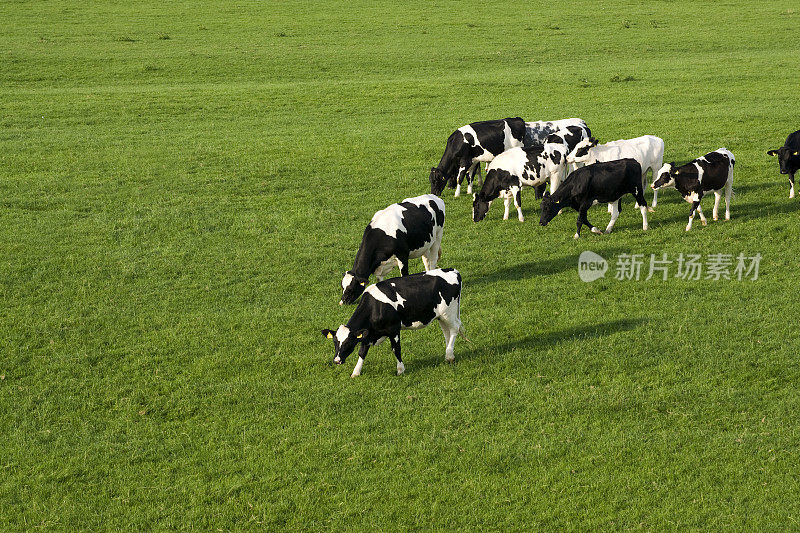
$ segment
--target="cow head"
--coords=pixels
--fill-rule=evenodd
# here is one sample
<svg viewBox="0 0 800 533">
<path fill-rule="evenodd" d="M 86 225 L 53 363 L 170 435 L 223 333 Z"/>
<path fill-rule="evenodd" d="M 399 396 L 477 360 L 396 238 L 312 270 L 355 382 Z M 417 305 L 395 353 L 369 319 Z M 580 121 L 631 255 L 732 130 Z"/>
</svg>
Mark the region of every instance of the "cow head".
<svg viewBox="0 0 800 533">
<path fill-rule="evenodd" d="M 334 341 L 334 357 L 333 362 L 337 364 L 342 364 L 353 351 L 356 345 L 360 342 L 367 336 L 368 330 L 364 329 L 357 332 L 353 332 L 346 325 L 340 325 L 335 332 L 329 329 L 323 329 L 321 334 L 325 337 Z"/>
<path fill-rule="evenodd" d="M 473 206 L 472 217 L 474 222 L 478 222 L 484 219 L 490 207 L 492 200 L 486 199 L 483 195 L 483 191 L 473 194 Z"/>
<path fill-rule="evenodd" d="M 781 174 L 791 174 L 800 169 L 800 151 L 797 149 L 792 149 L 786 146 L 784 146 L 776 150 L 771 150 L 767 151 L 767 154 L 773 156 L 778 156 Z"/>
<path fill-rule="evenodd" d="M 343 293 L 339 305 L 354 303 L 361 295 L 364 292 L 367 281 L 368 280 L 355 275 L 351 270 L 345 273 L 342 282 L 342 287 Z"/>
<path fill-rule="evenodd" d="M 561 208 L 558 202 L 553 199 L 549 192 L 545 192 L 541 204 L 540 225 L 545 226 L 557 215 Z"/>
<path fill-rule="evenodd" d="M 656 176 L 651 186 L 652 189 L 656 190 L 667 187 L 675 187 L 675 178 L 673 174 L 673 169 L 676 163 L 672 162 L 663 165 L 661 169 L 654 175 Z M 674 174 L 679 173 L 676 170 Z"/>
<path fill-rule="evenodd" d="M 441 195 L 447 183 L 447 179 L 443 172 L 437 167 L 432 167 L 430 174 L 429 179 L 431 186 L 431 193 L 439 196 Z"/>
<path fill-rule="evenodd" d="M 590 158 L 590 152 L 592 147 L 597 146 L 598 140 L 594 136 L 579 142 L 568 156 L 566 161 L 571 164 L 578 163 L 588 162 Z"/>
</svg>

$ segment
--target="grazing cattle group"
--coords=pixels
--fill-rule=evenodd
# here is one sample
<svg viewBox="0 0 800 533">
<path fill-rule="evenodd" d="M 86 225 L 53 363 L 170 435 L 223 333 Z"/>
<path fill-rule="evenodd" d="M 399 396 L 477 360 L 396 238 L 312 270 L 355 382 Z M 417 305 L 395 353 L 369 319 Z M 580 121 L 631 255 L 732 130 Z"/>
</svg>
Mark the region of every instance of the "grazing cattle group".
<svg viewBox="0 0 800 533">
<path fill-rule="evenodd" d="M 540 225 L 545 226 L 566 207 L 578 211 L 576 240 L 585 224 L 593 233 L 611 233 L 622 208 L 622 197 L 631 194 L 642 216 L 642 229 L 648 231 L 648 213 L 655 210 L 659 190 L 673 186 L 691 206 L 686 231 L 691 230 L 695 211 L 706 226 L 700 202 L 706 192 L 714 191 L 713 220 L 718 220 L 719 203 L 724 189 L 726 205 L 725 219 L 729 221 L 735 156 L 723 147 L 684 164 L 663 163 L 665 143 L 660 137 L 649 135 L 600 144 L 582 119 L 527 122 L 520 117 L 469 123 L 450 134 L 438 166 L 431 168 L 429 179 L 431 193 L 404 200 L 376 212 L 364 232 L 352 269 L 343 274 L 341 305 L 354 303 L 361 298 L 350 319 L 336 330 L 322 329 L 323 336 L 334 341 L 334 363 L 341 365 L 358 346 L 358 360 L 351 375 L 359 377 L 369 348 L 389 339 L 397 364 L 397 375 L 405 371 L 400 345 L 400 330 L 424 328 L 437 319 L 445 338 L 445 361 L 453 362 L 456 336 L 465 336 L 460 317 L 462 275 L 453 268 L 438 269 L 445 218 L 445 205 L 440 196 L 448 185 L 458 198 L 462 182 L 467 177 L 467 192 L 473 194 L 472 221 L 483 221 L 493 200 L 503 197 L 505 206 L 503 220 L 508 219 L 511 201 L 515 205 L 519 222 L 523 222 L 521 189 L 533 186 L 541 198 Z M 794 195 L 794 175 L 800 168 L 800 130 L 789 135 L 783 147 L 766 152 L 779 158 L 780 173 L 789 175 L 791 199 Z M 611 218 L 604 232 L 589 222 L 587 212 L 595 203 L 607 203 Z M 644 195 L 647 173 L 652 172 L 653 206 L 648 207 Z M 473 193 L 474 177 L 479 174 L 481 162 L 487 163 L 485 177 L 478 192 Z M 409 260 L 421 257 L 425 272 L 409 275 Z M 384 279 L 397 266 L 402 277 Z M 377 283 L 369 285 L 370 276 L 377 278 Z"/>
</svg>

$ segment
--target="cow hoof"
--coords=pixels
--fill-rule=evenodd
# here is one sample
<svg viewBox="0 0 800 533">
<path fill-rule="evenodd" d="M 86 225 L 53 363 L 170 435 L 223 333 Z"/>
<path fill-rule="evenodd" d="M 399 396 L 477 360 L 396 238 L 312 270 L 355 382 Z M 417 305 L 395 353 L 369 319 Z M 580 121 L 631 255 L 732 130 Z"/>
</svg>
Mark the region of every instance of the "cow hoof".
<svg viewBox="0 0 800 533">
<path fill-rule="evenodd" d="M 508 215 L 504 215 L 503 220 L 508 220 L 509 216 Z"/>
<path fill-rule="evenodd" d="M 691 230 L 691 226 L 687 226 L 685 229 L 686 233 L 687 232 Z"/>
<path fill-rule="evenodd" d="M 648 206 L 647 211 L 651 213 L 655 211 L 653 207 L 649 207 Z"/>
<path fill-rule="evenodd" d="M 467 187 L 467 192 L 468 194 L 472 194 L 473 192 L 472 186 L 471 185 Z"/>
<path fill-rule="evenodd" d="M 649 226 L 643 226 L 643 231 L 647 231 L 649 230 Z"/>
<path fill-rule="evenodd" d="M 706 220 L 702 220 L 701 222 L 703 226 L 707 226 L 707 222 Z"/>
<path fill-rule="evenodd" d="M 397 374 L 398 376 L 403 374 L 405 369 L 403 363 L 398 363 L 397 368 Z"/>
<path fill-rule="evenodd" d="M 718 216 L 714 216 L 713 219 L 713 221 L 717 221 L 719 220 Z"/>
<path fill-rule="evenodd" d="M 352 378 L 356 378 L 356 377 L 360 376 L 360 373 L 354 373 L 356 372 L 352 373 L 350 377 Z"/>
<path fill-rule="evenodd" d="M 598 234 L 602 234 L 603 232 L 603 231 L 596 227 L 592 227 L 591 230 L 593 233 Z"/>
<path fill-rule="evenodd" d="M 524 217 L 518 217 L 519 222 L 523 222 L 525 221 Z"/>
<path fill-rule="evenodd" d="M 572 237 L 577 240 L 578 239 L 580 238 L 580 235 L 577 233 Z"/>
<path fill-rule="evenodd" d="M 604 233 L 606 234 L 610 234 L 612 231 L 612 229 L 606 229 Z"/>
<path fill-rule="evenodd" d="M 791 199 L 795 197 L 795 194 L 794 193 L 790 193 L 789 198 Z"/>
<path fill-rule="evenodd" d="M 731 217 L 729 216 L 731 215 L 726 215 L 725 220 L 728 221 L 729 221 Z"/>
<path fill-rule="evenodd" d="M 446 354 L 445 359 L 445 361 L 448 363 L 452 363 L 455 361 L 455 357 L 452 355 L 448 357 Z"/>
</svg>

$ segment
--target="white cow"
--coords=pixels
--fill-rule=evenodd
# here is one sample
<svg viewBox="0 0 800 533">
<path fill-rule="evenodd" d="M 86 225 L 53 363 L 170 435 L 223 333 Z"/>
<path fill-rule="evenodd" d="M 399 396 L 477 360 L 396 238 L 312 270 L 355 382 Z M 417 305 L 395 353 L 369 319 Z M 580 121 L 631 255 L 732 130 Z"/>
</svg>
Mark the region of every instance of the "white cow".
<svg viewBox="0 0 800 533">
<path fill-rule="evenodd" d="M 618 160 L 626 158 L 633 158 L 641 165 L 643 187 L 647 187 L 646 173 L 651 170 L 654 178 L 659 170 L 663 165 L 664 142 L 661 138 L 650 135 L 646 135 L 636 138 L 613 141 L 603 144 L 597 144 L 597 140 L 592 138 L 581 141 L 567 158 L 568 163 L 585 164 Z M 654 191 L 653 206 L 647 210 L 653 211 L 657 204 L 657 191 Z"/>
</svg>

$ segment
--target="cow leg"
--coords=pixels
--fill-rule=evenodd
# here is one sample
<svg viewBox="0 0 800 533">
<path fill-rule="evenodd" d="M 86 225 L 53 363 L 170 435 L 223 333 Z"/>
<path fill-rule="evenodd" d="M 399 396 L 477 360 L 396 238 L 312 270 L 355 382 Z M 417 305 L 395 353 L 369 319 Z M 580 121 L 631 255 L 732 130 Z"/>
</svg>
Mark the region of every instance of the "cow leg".
<svg viewBox="0 0 800 533">
<path fill-rule="evenodd" d="M 513 195 L 514 204 L 517 210 L 518 214 L 518 219 L 520 222 L 524 222 L 524 218 L 521 207 L 521 189 L 518 187 L 512 187 L 509 192 Z"/>
<path fill-rule="evenodd" d="M 403 254 L 397 254 L 396 257 L 397 264 L 401 272 L 401 276 L 405 276 L 409 275 L 409 261 L 408 252 Z"/>
<path fill-rule="evenodd" d="M 503 191 L 499 194 L 504 198 L 504 211 L 503 220 L 508 220 L 509 216 L 511 199 L 511 191 Z"/>
<path fill-rule="evenodd" d="M 602 231 L 597 228 L 588 221 L 587 214 L 589 208 L 593 204 L 588 203 L 580 206 L 578 218 L 577 223 L 577 232 L 574 237 L 577 240 L 580 236 L 580 232 L 582 225 L 586 225 L 590 228 L 592 232 L 597 233 L 602 233 Z"/>
<path fill-rule="evenodd" d="M 448 317 L 439 317 L 439 323 L 441 328 L 446 342 L 446 347 L 445 360 L 448 362 L 453 362 L 455 358 L 454 355 L 454 345 L 460 326 L 460 322 L 454 322 L 452 318 Z"/>
<path fill-rule="evenodd" d="M 395 356 L 397 363 L 397 375 L 403 374 L 405 369 L 401 357 L 401 352 L 400 337 L 398 332 L 392 336 L 390 338 L 391 347 Z"/>
<path fill-rule="evenodd" d="M 351 375 L 351 379 L 352 378 L 360 376 L 364 361 L 366 356 L 369 349 L 369 344 L 365 342 L 361 344 L 359 349 L 358 360 L 354 369 Z"/>
<path fill-rule="evenodd" d="M 546 184 L 542 184 L 542 185 L 537 186 L 534 188 L 535 192 L 535 199 L 539 199 L 543 198 L 544 193 L 546 189 Z"/>
<path fill-rule="evenodd" d="M 697 214 L 699 215 L 702 225 L 705 226 L 707 225 L 707 221 L 702 211 L 702 209 L 700 204 L 698 201 L 697 210 Z"/>
<path fill-rule="evenodd" d="M 700 203 L 699 200 L 695 200 L 697 201 L 693 201 L 691 207 L 690 206 L 689 220 L 687 225 L 685 231 L 690 231 L 692 227 L 693 220 L 695 212 L 699 207 Z"/>
<path fill-rule="evenodd" d="M 712 212 L 712 217 L 714 221 L 718 221 L 718 209 L 720 201 L 722 197 L 721 191 L 716 190 L 713 191 L 714 195 L 714 204 Z"/>
<path fill-rule="evenodd" d="M 653 212 L 657 205 L 658 190 L 653 189 L 653 196 L 652 209 L 649 209 L 650 212 Z M 654 182 L 658 169 L 654 167 L 652 169 L 652 178 Z M 643 186 L 644 190 L 647 190 L 647 182 Z M 660 166 L 664 166 L 660 164 L 659 168 L 660 170 Z"/>
<path fill-rule="evenodd" d="M 468 194 L 472 194 L 473 190 L 473 184 L 476 173 L 479 172 L 480 166 L 480 161 L 475 161 L 467 172 L 467 179 L 468 183 L 467 192 Z"/>
<path fill-rule="evenodd" d="M 621 201 L 613 202 L 608 204 L 611 210 L 611 219 L 605 231 L 606 234 L 610 234 L 612 231 L 616 221 L 619 215 L 621 205 Z"/>
<path fill-rule="evenodd" d="M 795 189 L 794 184 L 795 186 L 794 172 L 793 172 L 789 174 L 790 187 L 789 198 L 794 198 L 795 196 Z"/>
<path fill-rule="evenodd" d="M 644 196 L 644 188 L 642 189 L 634 191 L 634 196 L 641 213 L 643 221 L 643 230 L 647 231 L 649 228 L 647 217 L 647 211 L 653 212 L 653 209 L 648 209 L 645 197 Z M 621 200 L 620 202 L 620 208 L 621 206 Z"/>
<path fill-rule="evenodd" d="M 464 165 L 459 167 L 456 177 L 456 183 L 454 197 L 459 197 L 461 190 L 461 184 L 467 169 Z"/>
</svg>

